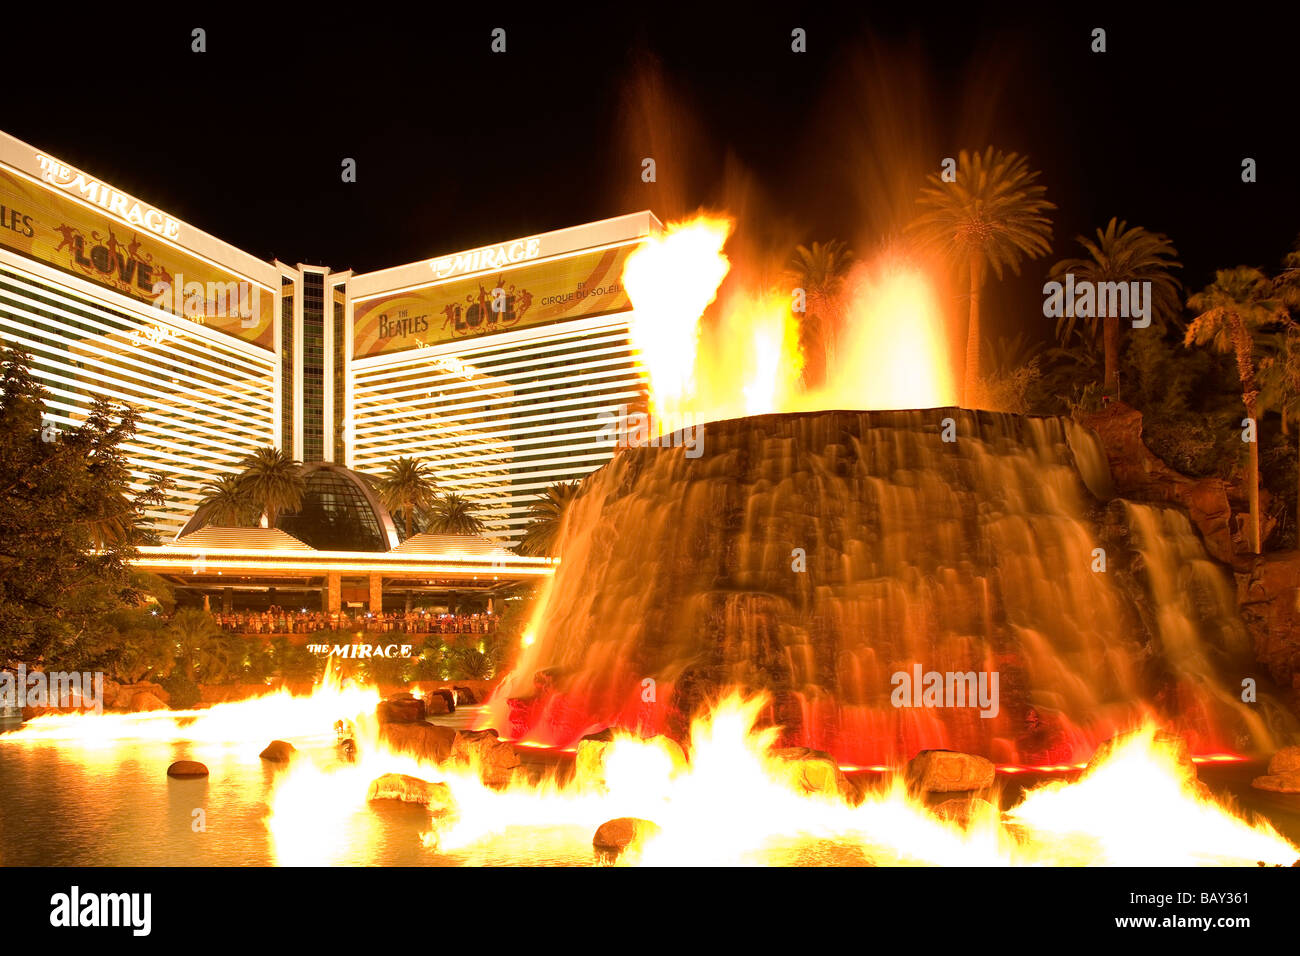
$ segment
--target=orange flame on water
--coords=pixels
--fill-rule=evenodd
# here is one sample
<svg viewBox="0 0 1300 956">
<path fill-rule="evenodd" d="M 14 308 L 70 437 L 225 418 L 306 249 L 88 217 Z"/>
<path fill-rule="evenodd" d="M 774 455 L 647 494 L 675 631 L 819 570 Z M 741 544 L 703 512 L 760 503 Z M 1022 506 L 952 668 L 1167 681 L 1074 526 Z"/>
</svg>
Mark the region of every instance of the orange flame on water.
<svg viewBox="0 0 1300 956">
<path fill-rule="evenodd" d="M 0 736 L 6 745 L 92 744 L 87 758 L 111 775 L 113 742 L 146 739 L 212 743 L 247 749 L 249 773 L 265 774 L 251 747 L 271 739 L 328 738 L 338 717 L 353 716 L 359 752 L 355 763 L 341 762 L 333 749 L 303 746 L 291 764 L 274 774 L 266 822 L 276 861 L 286 865 L 366 863 L 373 843 L 401 837 L 389 818 L 367 799 L 371 781 L 382 774 L 399 773 L 446 785 L 456 806 L 452 816 L 430 816 L 420 842 L 444 862 L 491 863 L 504 855 L 517 862 L 593 863 L 592 835 L 603 822 L 623 816 L 651 821 L 658 828 L 619 859 L 623 864 L 688 865 L 812 863 L 966 865 L 1290 865 L 1300 850 L 1262 819 L 1254 819 L 1205 790 L 1151 724 L 1130 735 L 1078 778 L 1039 785 L 1006 807 L 998 785 L 971 804 L 960 821 L 909 790 L 897 768 L 861 787 L 820 777 L 828 786 L 814 787 L 775 750 L 777 730 L 757 725 L 768 700 L 731 693 L 692 724 L 685 751 L 669 740 L 618 734 L 604 752 L 600 778 L 516 771 L 508 784 L 495 789 L 482 783 L 475 766 L 431 763 L 387 748 L 371 715 L 377 691 L 329 683 L 308 698 L 278 694 L 194 712 L 40 718 L 24 731 Z"/>
</svg>

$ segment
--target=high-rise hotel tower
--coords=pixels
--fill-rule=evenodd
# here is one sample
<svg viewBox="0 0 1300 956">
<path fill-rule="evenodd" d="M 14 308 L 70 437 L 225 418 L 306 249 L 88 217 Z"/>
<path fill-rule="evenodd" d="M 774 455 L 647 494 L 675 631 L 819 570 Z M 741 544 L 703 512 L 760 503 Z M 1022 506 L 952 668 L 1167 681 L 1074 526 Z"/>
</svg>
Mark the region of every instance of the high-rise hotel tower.
<svg viewBox="0 0 1300 956">
<path fill-rule="evenodd" d="M 172 492 L 149 517 L 164 540 L 173 537 L 195 511 L 204 481 L 238 472 L 240 459 L 256 447 L 274 444 L 304 462 L 328 461 L 373 474 L 401 455 L 431 462 L 441 490 L 468 498 L 491 534 L 509 546 L 522 536 L 529 504 L 552 483 L 580 478 L 609 460 L 613 441 L 602 433 L 602 414 L 620 406 L 643 407 L 646 391 L 629 342 L 630 303 L 621 282 L 627 254 L 662 227 L 649 211 L 526 237 L 365 274 L 260 260 L 47 153 L 0 132 L 0 338 L 33 356 L 35 374 L 51 395 L 46 416 L 55 428 L 76 426 L 97 396 L 135 407 L 140 425 L 127 450 L 141 485 L 155 474 L 170 479 Z"/>
</svg>

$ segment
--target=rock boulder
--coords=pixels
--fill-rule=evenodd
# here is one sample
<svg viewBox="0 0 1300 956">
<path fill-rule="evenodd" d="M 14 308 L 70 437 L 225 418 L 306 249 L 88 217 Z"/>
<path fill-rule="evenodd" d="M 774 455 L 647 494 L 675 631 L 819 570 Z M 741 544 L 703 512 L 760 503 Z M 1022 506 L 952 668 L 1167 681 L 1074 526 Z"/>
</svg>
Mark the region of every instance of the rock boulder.
<svg viewBox="0 0 1300 956">
<path fill-rule="evenodd" d="M 906 776 L 908 786 L 927 792 L 959 792 L 985 789 L 992 785 L 995 778 L 995 768 L 993 763 L 984 757 L 948 750 L 925 750 L 917 754 L 907 765 Z"/>
<path fill-rule="evenodd" d="M 296 752 L 296 748 L 291 744 L 282 740 L 274 740 L 259 754 L 260 758 L 274 763 L 287 763 Z"/>
<path fill-rule="evenodd" d="M 437 817 L 453 813 L 455 809 L 455 802 L 448 787 L 444 784 L 427 781 L 410 775 L 390 773 L 376 778 L 370 785 L 367 796 L 367 800 L 393 800 L 427 806 Z"/>
<path fill-rule="evenodd" d="M 385 724 L 380 727 L 380 740 L 397 753 L 410 755 L 424 762 L 441 763 L 449 759 L 457 734 L 455 729 L 423 722 L 410 724 Z"/>
<path fill-rule="evenodd" d="M 135 693 L 130 699 L 129 706 L 130 712 L 145 712 L 169 709 L 166 704 L 151 692 L 143 691 Z"/>
<path fill-rule="evenodd" d="M 510 744 L 500 740 L 496 729 L 475 731 L 461 731 L 456 733 L 452 748 L 451 761 L 464 766 L 476 768 L 483 782 L 490 787 L 503 787 L 509 784 L 517 767 L 522 763 L 518 755 Z"/>
<path fill-rule="evenodd" d="M 168 777 L 183 778 L 205 777 L 209 775 L 209 770 L 203 763 L 195 761 L 181 760 L 170 765 L 167 771 Z"/>
<path fill-rule="evenodd" d="M 661 828 L 653 822 L 639 818 L 625 817 L 610 820 L 602 824 L 597 830 L 593 839 L 593 847 L 598 859 L 604 862 L 612 862 L 620 857 L 630 849 L 635 851 L 643 846 L 646 840 L 661 832 Z"/>
</svg>

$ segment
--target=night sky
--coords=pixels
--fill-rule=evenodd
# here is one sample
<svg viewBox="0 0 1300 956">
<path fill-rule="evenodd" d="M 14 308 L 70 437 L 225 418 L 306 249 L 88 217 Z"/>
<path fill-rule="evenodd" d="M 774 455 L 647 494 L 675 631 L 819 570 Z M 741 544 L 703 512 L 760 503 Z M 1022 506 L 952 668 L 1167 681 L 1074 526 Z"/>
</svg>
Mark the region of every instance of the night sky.
<svg viewBox="0 0 1300 956">
<path fill-rule="evenodd" d="M 35 68 L 10 78 L 0 113 L 1 128 L 259 257 L 364 271 L 651 207 L 664 219 L 704 206 L 743 205 L 750 222 L 770 224 L 775 244 L 841 237 L 863 249 L 898 228 L 919 176 L 959 149 L 992 146 L 1027 153 L 1056 205 L 1053 256 L 1027 264 L 1023 278 L 991 289 L 989 320 L 1001 332 L 1035 321 L 1045 270 L 1113 215 L 1169 235 L 1181 253 L 1186 283 L 1200 289 L 1218 268 L 1247 263 L 1272 270 L 1300 233 L 1300 151 L 1296 150 L 1295 12 L 1179 9 L 1167 21 L 1124 4 L 1046 13 L 904 2 L 889 10 L 792 6 L 727 16 L 654 3 L 544 16 L 540 3 L 515 14 L 463 3 L 470 15 L 446 15 L 441 5 L 397 18 L 355 11 L 297 16 L 277 8 L 257 19 L 180 12 L 97 19 L 93 30 L 58 30 L 58 46 L 30 52 Z M 640 182 L 640 157 L 657 159 L 659 183 Z M 207 29 L 208 53 L 189 52 L 192 27 Z M 507 54 L 490 53 L 490 30 L 507 29 Z M 808 30 L 808 53 L 790 52 L 790 30 Z M 357 159 L 358 182 L 340 182 L 342 158 Z M 1090 32 L 1105 27 L 1109 52 L 1092 54 Z M 1241 182 L 1241 160 L 1258 161 L 1258 183 Z"/>
</svg>

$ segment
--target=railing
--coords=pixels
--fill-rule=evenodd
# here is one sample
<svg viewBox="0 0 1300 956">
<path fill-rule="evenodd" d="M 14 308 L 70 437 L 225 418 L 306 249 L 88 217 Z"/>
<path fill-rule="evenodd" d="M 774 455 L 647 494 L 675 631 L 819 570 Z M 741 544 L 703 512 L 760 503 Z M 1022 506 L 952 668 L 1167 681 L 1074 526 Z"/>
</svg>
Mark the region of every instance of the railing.
<svg viewBox="0 0 1300 956">
<path fill-rule="evenodd" d="M 494 632 L 498 626 L 495 619 L 460 619 L 450 623 L 434 619 L 390 620 L 363 618 L 292 618 L 276 615 L 271 617 L 240 620 L 224 620 L 218 615 L 215 622 L 224 631 L 247 635 L 278 636 L 342 631 L 420 635 L 465 636 L 482 635 Z"/>
</svg>

